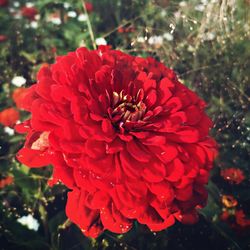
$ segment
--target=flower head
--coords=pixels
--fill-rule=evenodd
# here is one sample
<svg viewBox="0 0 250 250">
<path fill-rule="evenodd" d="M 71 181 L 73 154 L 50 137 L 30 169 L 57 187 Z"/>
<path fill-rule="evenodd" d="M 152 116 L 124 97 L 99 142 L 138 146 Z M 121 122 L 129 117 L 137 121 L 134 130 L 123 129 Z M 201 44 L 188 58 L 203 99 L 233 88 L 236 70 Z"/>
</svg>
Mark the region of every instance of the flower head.
<svg viewBox="0 0 250 250">
<path fill-rule="evenodd" d="M 26 79 L 22 76 L 15 76 L 11 81 L 11 82 L 14 86 L 19 87 L 23 86 L 26 82 Z"/>
<path fill-rule="evenodd" d="M 14 179 L 12 176 L 9 176 L 5 177 L 6 178 L 0 180 L 0 188 L 4 188 L 4 187 L 12 184 Z"/>
<path fill-rule="evenodd" d="M 93 12 L 94 8 L 93 9 L 93 4 L 90 2 L 86 2 L 85 5 L 86 11 L 89 13 Z"/>
<path fill-rule="evenodd" d="M 242 209 L 238 209 L 240 210 L 236 210 L 235 215 L 236 223 L 242 227 L 244 228 L 245 227 L 250 227 L 250 218 L 247 218 L 246 214 L 245 213 Z"/>
<path fill-rule="evenodd" d="M 226 169 L 225 169 L 221 171 L 221 175 L 224 179 L 230 183 L 235 184 L 239 184 L 245 179 L 245 175 L 244 175 L 243 171 L 237 168 L 228 168 Z"/>
<path fill-rule="evenodd" d="M 7 6 L 9 2 L 8 0 L 0 0 L 0 6 L 3 7 Z"/>
<path fill-rule="evenodd" d="M 30 214 L 26 216 L 22 216 L 21 218 L 17 219 L 18 222 L 23 225 L 28 227 L 28 229 L 32 230 L 37 231 L 39 227 L 39 222 Z"/>
<path fill-rule="evenodd" d="M 9 38 L 7 36 L 3 35 L 0 34 L 0 42 L 3 42 L 7 40 Z"/>
<path fill-rule="evenodd" d="M 100 46 L 98 50 L 90 51 L 83 47 L 56 59 L 56 63 L 49 67 L 41 67 L 37 77 L 37 83 L 30 87 L 22 106 L 32 114 L 31 119 L 16 127 L 18 131 L 27 133 L 25 145 L 19 152 L 17 158 L 27 166 L 38 167 L 50 164 L 54 166 L 53 179 L 61 181 L 71 190 L 68 194 L 66 212 L 68 217 L 81 228 L 85 235 L 95 237 L 106 229 L 118 233 L 124 233 L 132 227 L 134 221 L 145 224 L 153 231 L 162 230 L 172 225 L 177 220 L 190 224 L 197 220 L 197 213 L 195 208 L 204 206 L 207 199 L 207 192 L 204 186 L 207 182 L 212 164 L 217 152 L 216 142 L 207 135 L 213 123 L 204 112 L 205 104 L 195 93 L 179 82 L 174 72 L 152 58 L 145 59 L 128 55 L 120 51 L 111 50 L 106 46 Z"/>
<path fill-rule="evenodd" d="M 22 6 L 21 12 L 22 16 L 23 16 L 31 21 L 35 20 L 35 16 L 38 14 L 38 10 L 34 7 L 33 6 L 31 7 L 24 6 L 23 8 Z"/>
<path fill-rule="evenodd" d="M 24 99 L 28 89 L 27 88 L 19 87 L 21 88 L 16 88 L 13 93 L 12 96 L 12 98 L 18 108 L 20 109 L 24 108 L 22 106 L 23 102 L 23 98 Z"/>
<path fill-rule="evenodd" d="M 20 118 L 19 113 L 16 109 L 12 108 L 8 108 L 0 112 L 0 124 L 4 125 L 5 126 L 11 127 L 14 126 L 19 119 Z"/>
</svg>

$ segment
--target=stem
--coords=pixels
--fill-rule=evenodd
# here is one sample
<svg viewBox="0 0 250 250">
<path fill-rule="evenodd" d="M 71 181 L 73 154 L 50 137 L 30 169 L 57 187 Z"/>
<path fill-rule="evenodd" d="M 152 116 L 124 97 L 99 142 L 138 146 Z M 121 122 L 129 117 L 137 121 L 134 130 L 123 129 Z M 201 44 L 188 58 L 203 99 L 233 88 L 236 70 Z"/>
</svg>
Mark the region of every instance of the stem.
<svg viewBox="0 0 250 250">
<path fill-rule="evenodd" d="M 90 36 L 93 48 L 95 49 L 97 48 L 96 46 L 95 39 L 91 23 L 89 17 L 86 7 L 85 2 L 85 0 L 82 0 L 82 3 L 85 16 L 86 14 L 87 20 L 86 19 L 87 23 L 88 29 Z"/>
</svg>

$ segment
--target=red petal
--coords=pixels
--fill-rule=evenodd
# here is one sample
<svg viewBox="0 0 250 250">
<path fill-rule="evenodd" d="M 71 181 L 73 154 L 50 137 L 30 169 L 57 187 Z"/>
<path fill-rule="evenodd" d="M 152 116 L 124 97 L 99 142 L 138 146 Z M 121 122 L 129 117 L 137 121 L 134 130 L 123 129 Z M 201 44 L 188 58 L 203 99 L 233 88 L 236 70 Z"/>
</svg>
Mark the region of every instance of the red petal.
<svg viewBox="0 0 250 250">
<path fill-rule="evenodd" d="M 146 102 L 147 107 L 149 107 L 149 108 L 155 104 L 157 99 L 157 94 L 155 90 L 153 88 L 148 94 L 145 99 L 145 104 Z"/>
<path fill-rule="evenodd" d="M 185 108 L 185 112 L 187 117 L 187 123 L 190 125 L 194 125 L 198 123 L 200 121 L 201 117 L 201 111 L 199 107 L 192 105 L 193 106 L 189 106 L 186 110 Z"/>
<path fill-rule="evenodd" d="M 145 145 L 160 145 L 165 144 L 166 140 L 166 137 L 165 136 L 153 135 L 151 136 L 146 138 L 140 141 Z"/>
<path fill-rule="evenodd" d="M 109 137 L 109 135 L 113 135 L 115 131 L 114 130 L 114 129 L 110 121 L 111 120 L 105 119 L 102 121 L 102 128 L 103 132 L 107 134 Z"/>
<path fill-rule="evenodd" d="M 134 164 L 135 166 L 134 161 L 128 153 L 125 150 L 120 153 L 120 159 L 122 168 L 124 172 L 129 178 L 136 179 L 140 176 L 140 172 L 142 168 L 142 165 L 138 163 L 135 169 Z"/>
<path fill-rule="evenodd" d="M 199 133 L 197 129 L 190 127 L 187 126 L 182 129 L 174 133 L 170 134 L 167 135 L 167 138 L 174 141 L 178 142 L 189 143 L 194 143 L 198 142 L 200 137 L 199 138 Z"/>
<path fill-rule="evenodd" d="M 92 158 L 96 159 L 103 158 L 106 154 L 106 146 L 105 142 L 93 140 L 92 139 L 88 139 L 85 144 L 85 152 Z"/>
<path fill-rule="evenodd" d="M 170 144 L 160 145 L 159 143 L 159 147 L 153 146 L 149 146 L 149 149 L 164 163 L 168 163 L 172 161 L 178 155 L 178 151 L 174 144 Z"/>
<path fill-rule="evenodd" d="M 193 193 L 193 186 L 191 185 L 190 185 L 186 186 L 187 187 L 181 189 L 177 189 L 175 190 L 176 198 L 177 199 L 181 201 L 186 201 L 190 199 L 192 197 Z"/>
<path fill-rule="evenodd" d="M 147 187 L 144 181 L 137 180 L 135 181 L 126 181 L 126 185 L 128 189 L 129 192 L 133 195 L 137 197 L 145 197 L 147 193 Z"/>
<path fill-rule="evenodd" d="M 159 84 L 159 88 L 161 92 L 160 91 L 161 95 L 161 99 L 160 103 L 163 104 L 172 96 L 172 91 L 171 93 L 170 88 L 173 88 L 174 86 L 173 82 L 167 78 L 163 78 L 160 82 Z"/>
<path fill-rule="evenodd" d="M 105 192 L 99 190 L 94 193 L 91 193 L 87 195 L 86 204 L 89 207 L 93 209 L 101 209 L 101 208 L 106 206 L 108 203 L 110 199 L 110 196 Z"/>
<path fill-rule="evenodd" d="M 184 166 L 182 162 L 177 158 L 170 163 L 166 165 L 166 172 L 167 176 L 165 178 L 170 181 L 172 182 L 176 182 L 177 181 L 183 176 L 184 172 Z"/>
<path fill-rule="evenodd" d="M 149 186 L 150 191 L 156 195 L 157 195 L 158 199 L 161 200 L 168 201 L 166 202 L 171 203 L 174 198 L 174 192 L 172 186 L 166 181 L 161 181 L 163 182 L 155 183 L 151 183 Z"/>
<path fill-rule="evenodd" d="M 105 228 L 115 233 L 124 233 L 130 230 L 132 226 L 132 221 L 124 217 L 117 209 L 113 203 L 112 203 L 107 207 L 103 207 L 105 208 L 101 209 L 101 220 Z"/>
<path fill-rule="evenodd" d="M 47 151 L 34 150 L 29 148 L 23 147 L 17 154 L 17 159 L 22 163 L 27 166 L 36 168 L 37 167 L 42 167 L 51 164 L 51 160 L 49 156 L 46 152 Z"/>
<path fill-rule="evenodd" d="M 162 181 L 165 177 L 166 174 L 165 165 L 159 161 L 155 161 L 147 164 L 146 163 L 142 173 L 142 177 L 149 182 L 158 182 Z"/>
<path fill-rule="evenodd" d="M 153 231 L 160 231 L 165 229 L 171 226 L 175 223 L 175 220 L 173 215 L 171 215 L 161 223 L 155 224 L 148 224 L 148 227 Z"/>
<path fill-rule="evenodd" d="M 137 140 L 133 140 L 127 143 L 127 150 L 131 156 L 132 156 L 138 161 L 143 162 L 147 162 L 149 161 L 151 157 L 148 152 L 143 145 L 136 141 Z"/>
</svg>

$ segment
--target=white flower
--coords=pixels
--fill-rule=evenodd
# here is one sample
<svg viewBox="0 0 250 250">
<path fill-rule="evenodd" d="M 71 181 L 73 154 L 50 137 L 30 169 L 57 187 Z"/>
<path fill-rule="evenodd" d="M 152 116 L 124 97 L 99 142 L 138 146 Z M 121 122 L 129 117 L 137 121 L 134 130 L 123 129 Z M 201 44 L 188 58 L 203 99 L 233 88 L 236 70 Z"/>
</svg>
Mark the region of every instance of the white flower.
<svg viewBox="0 0 250 250">
<path fill-rule="evenodd" d="M 4 132 L 9 135 L 11 136 L 14 135 L 14 129 L 13 129 L 9 127 L 4 127 Z"/>
<path fill-rule="evenodd" d="M 15 76 L 11 81 L 11 83 L 17 87 L 20 87 L 26 83 L 26 79 L 22 76 Z"/>
<path fill-rule="evenodd" d="M 96 45 L 107 45 L 107 42 L 104 38 L 100 37 L 101 38 L 96 38 L 95 43 L 96 41 Z"/>
<path fill-rule="evenodd" d="M 84 22 L 87 20 L 87 15 L 85 14 L 80 14 L 77 19 L 79 20 L 77 21 Z"/>
<path fill-rule="evenodd" d="M 161 17 L 165 17 L 167 14 L 166 10 L 163 9 L 160 13 Z"/>
<path fill-rule="evenodd" d="M 194 52 L 195 51 L 195 47 L 194 47 L 190 45 L 189 45 L 187 49 L 189 52 Z"/>
<path fill-rule="evenodd" d="M 195 6 L 195 10 L 202 12 L 204 11 L 205 7 L 203 4 L 198 4 L 200 5 Z"/>
<path fill-rule="evenodd" d="M 38 25 L 38 22 L 36 21 L 31 21 L 30 23 L 30 27 L 36 29 L 37 29 Z"/>
<path fill-rule="evenodd" d="M 187 6 L 187 2 L 183 1 L 182 0 L 179 4 L 180 7 L 184 7 Z"/>
<path fill-rule="evenodd" d="M 78 14 L 74 11 L 70 11 L 67 13 L 68 17 L 75 18 L 77 15 Z"/>
<path fill-rule="evenodd" d="M 13 5 L 15 7 L 19 7 L 20 5 L 20 3 L 18 2 L 14 2 Z"/>
<path fill-rule="evenodd" d="M 154 45 L 159 46 L 163 44 L 163 37 L 161 36 L 152 36 L 148 39 L 148 43 L 151 45 Z"/>
<path fill-rule="evenodd" d="M 141 36 L 137 38 L 137 42 L 140 43 L 144 43 L 145 41 L 144 37 L 141 37 Z"/>
<path fill-rule="evenodd" d="M 203 35 L 203 39 L 206 41 L 209 41 L 214 40 L 215 36 L 216 36 L 215 33 L 211 32 L 208 32 Z"/>
<path fill-rule="evenodd" d="M 167 40 L 168 41 L 172 41 L 173 39 L 173 35 L 171 33 L 167 32 L 163 34 L 163 38 Z"/>
<path fill-rule="evenodd" d="M 34 5 L 35 4 L 31 2 L 27 2 L 29 3 L 26 3 L 26 7 L 33 7 Z"/>
<path fill-rule="evenodd" d="M 28 229 L 32 230 L 37 231 L 39 227 L 39 224 L 37 220 L 30 214 L 29 215 L 21 217 L 22 218 L 17 219 L 17 223 L 18 222 L 23 225 L 28 227 Z"/>
<path fill-rule="evenodd" d="M 67 9 L 71 6 L 70 5 L 69 3 L 65 3 L 63 4 L 65 9 Z"/>
<path fill-rule="evenodd" d="M 61 23 L 61 19 L 58 17 L 51 17 L 49 20 L 50 22 L 56 25 L 60 25 Z"/>
<path fill-rule="evenodd" d="M 208 0 L 201 0 L 201 2 L 205 5 L 209 4 L 208 3 Z"/>
<path fill-rule="evenodd" d="M 15 14 L 16 14 L 16 10 L 13 8 L 9 8 L 9 12 Z M 19 16 L 20 16 L 20 15 L 19 14 Z"/>
</svg>

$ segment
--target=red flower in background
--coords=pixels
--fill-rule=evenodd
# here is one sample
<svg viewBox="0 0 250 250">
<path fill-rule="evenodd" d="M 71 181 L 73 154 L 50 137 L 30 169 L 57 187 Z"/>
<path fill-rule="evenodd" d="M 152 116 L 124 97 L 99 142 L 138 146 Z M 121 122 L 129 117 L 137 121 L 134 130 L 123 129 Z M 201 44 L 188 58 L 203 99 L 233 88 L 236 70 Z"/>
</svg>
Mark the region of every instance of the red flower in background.
<svg viewBox="0 0 250 250">
<path fill-rule="evenodd" d="M 93 12 L 94 8 L 93 9 L 93 4 L 89 2 L 86 2 L 85 5 L 86 11 L 89 13 Z"/>
<path fill-rule="evenodd" d="M 243 171 L 239 169 L 235 168 L 230 168 L 222 170 L 221 171 L 221 176 L 227 181 L 233 184 L 240 184 L 245 178 Z"/>
<path fill-rule="evenodd" d="M 3 35 L 0 35 L 0 42 L 3 42 L 7 40 L 8 39 L 7 36 Z"/>
<path fill-rule="evenodd" d="M 229 217 L 230 219 L 230 215 L 228 211 L 226 210 L 222 211 L 222 212 L 220 216 L 220 218 L 222 221 L 226 221 L 224 222 L 228 221 Z"/>
<path fill-rule="evenodd" d="M 130 27 L 119 27 L 117 31 L 119 32 L 117 33 L 128 33 L 136 31 L 134 30 L 136 29 L 132 26 L 128 26 Z"/>
<path fill-rule="evenodd" d="M 174 72 L 152 58 L 145 59 L 128 55 L 120 51 L 111 50 L 102 45 L 98 50 L 90 51 L 83 47 L 64 56 L 58 57 L 56 63 L 50 67 L 42 67 L 37 75 L 38 83 L 30 87 L 22 106 L 32 114 L 31 118 L 15 128 L 20 132 L 27 132 L 26 142 L 17 157 L 23 163 L 32 167 L 40 167 L 50 164 L 54 166 L 53 181 L 61 180 L 71 190 L 68 194 L 66 212 L 68 217 L 81 228 L 85 235 L 95 237 L 106 229 L 118 233 L 123 233 L 129 230 L 135 220 L 146 225 L 153 231 L 162 230 L 174 224 L 176 219 L 185 223 L 194 223 L 197 219 L 196 207 L 203 207 L 207 199 L 207 192 L 204 186 L 208 180 L 213 161 L 217 153 L 217 147 L 215 141 L 207 135 L 213 124 L 204 111 L 205 102 L 185 86 L 179 82 Z"/>
<path fill-rule="evenodd" d="M 17 88 L 13 91 L 12 98 L 16 105 L 19 109 L 23 109 L 23 100 L 25 97 L 27 93 L 27 90 L 29 89 L 21 87 L 19 88 Z"/>
<path fill-rule="evenodd" d="M 0 6 L 3 7 L 7 6 L 9 2 L 8 0 L 0 0 Z"/>
<path fill-rule="evenodd" d="M 228 210 L 230 211 L 225 210 L 221 213 L 220 218 L 223 222 L 227 223 L 231 228 L 235 229 L 236 232 L 241 234 L 249 232 L 250 226 L 250 218 L 247 218 L 247 216 L 243 210 L 241 209 L 234 209 L 232 210 Z"/>
<path fill-rule="evenodd" d="M 31 21 L 35 20 L 35 17 L 38 13 L 37 9 L 34 7 L 28 7 L 24 6 L 23 8 L 22 6 L 21 12 L 22 16 L 23 16 Z"/>
<path fill-rule="evenodd" d="M 19 113 L 16 109 L 12 108 L 8 108 L 6 109 L 1 112 L 0 113 L 0 122 L 2 125 L 11 127 L 14 126 L 19 119 L 20 117 L 19 118 Z"/>
<path fill-rule="evenodd" d="M 0 180 L 0 188 L 4 188 L 4 187 L 9 185 L 13 183 L 14 178 L 12 176 L 8 176 L 5 178 Z"/>
<path fill-rule="evenodd" d="M 246 218 L 246 215 L 242 209 L 239 209 L 238 211 L 237 209 L 235 213 L 236 223 L 242 227 L 250 227 L 250 218 Z"/>
</svg>

